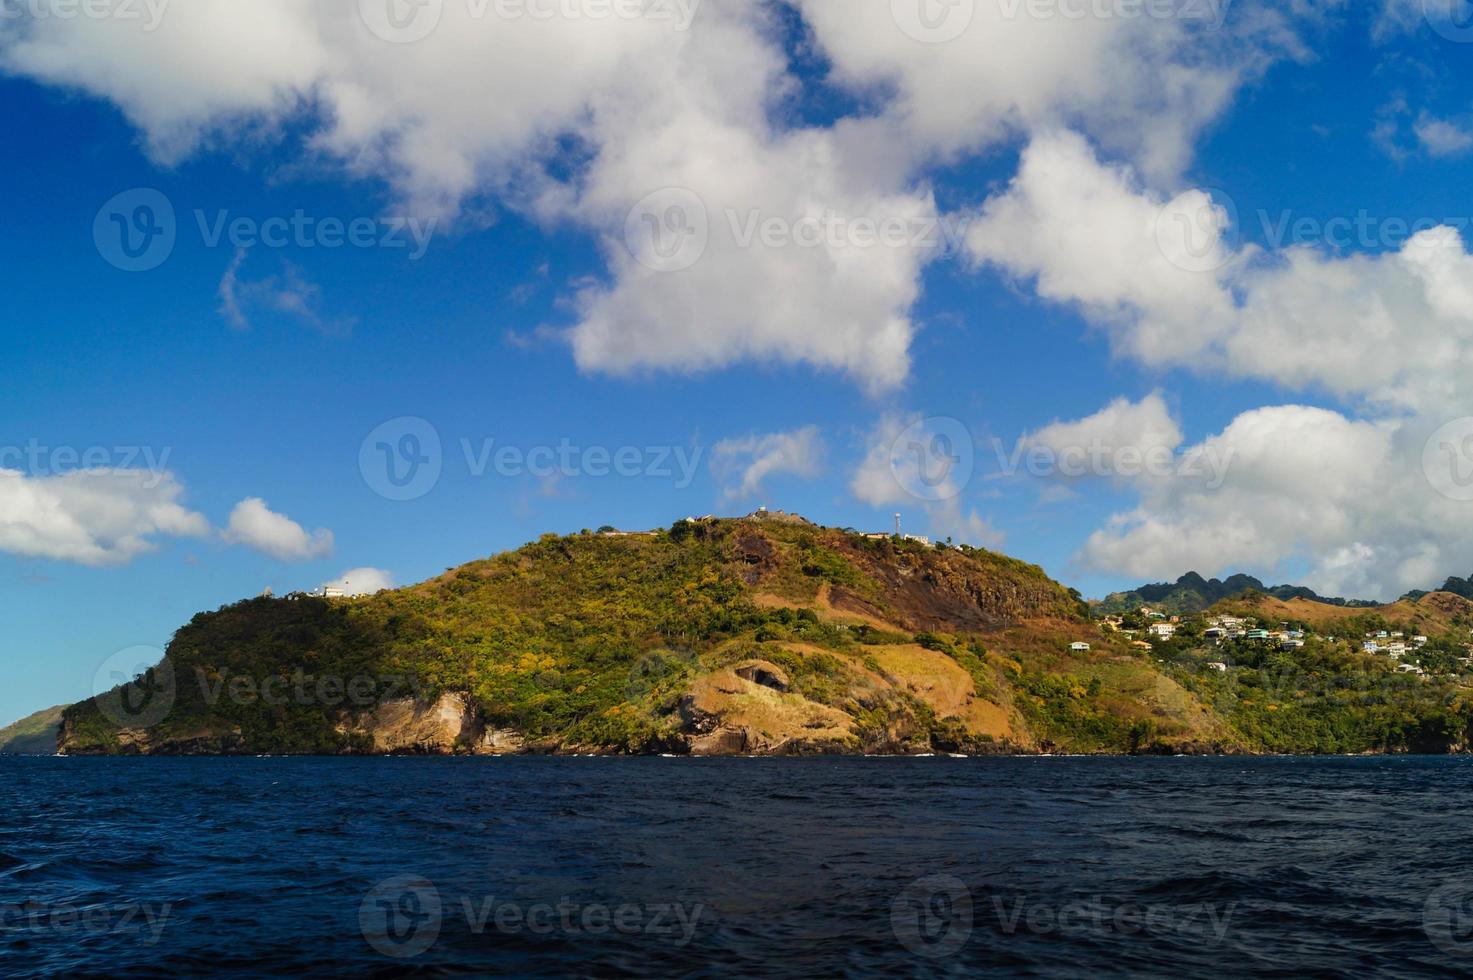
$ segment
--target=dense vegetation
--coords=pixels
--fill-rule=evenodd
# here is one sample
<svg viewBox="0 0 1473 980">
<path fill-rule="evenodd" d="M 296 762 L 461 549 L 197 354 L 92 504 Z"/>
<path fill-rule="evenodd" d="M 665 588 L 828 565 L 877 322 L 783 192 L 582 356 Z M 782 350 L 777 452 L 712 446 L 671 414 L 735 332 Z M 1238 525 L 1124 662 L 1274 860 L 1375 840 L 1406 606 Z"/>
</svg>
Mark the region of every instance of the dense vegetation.
<svg viewBox="0 0 1473 980">
<path fill-rule="evenodd" d="M 1461 640 L 1448 626 L 1422 651 L 1429 677 L 1399 676 L 1385 659 L 1363 656 L 1346 640 L 1285 652 L 1270 646 L 1207 647 L 1198 624 L 1185 623 L 1176 638 L 1147 646 L 1099 628 L 1080 599 L 1031 565 L 984 550 L 868 537 L 787 518 L 684 522 L 657 533 L 549 535 L 517 551 L 460 567 L 424 584 L 359 599 L 258 598 L 199 615 L 178 631 L 150 685 L 171 684 L 172 709 L 141 737 L 99 702 L 69 708 L 64 735 L 68 751 L 375 752 L 371 720 L 385 704 L 435 704 L 442 694 L 461 697 L 485 731 L 513 732 L 527 751 L 698 751 L 704 738 L 733 738 L 716 751 L 1265 751 L 1344 752 L 1460 749 L 1468 743 L 1469 701 L 1461 674 Z M 1340 608 L 1346 637 L 1386 623 L 1381 613 Z"/>
</svg>

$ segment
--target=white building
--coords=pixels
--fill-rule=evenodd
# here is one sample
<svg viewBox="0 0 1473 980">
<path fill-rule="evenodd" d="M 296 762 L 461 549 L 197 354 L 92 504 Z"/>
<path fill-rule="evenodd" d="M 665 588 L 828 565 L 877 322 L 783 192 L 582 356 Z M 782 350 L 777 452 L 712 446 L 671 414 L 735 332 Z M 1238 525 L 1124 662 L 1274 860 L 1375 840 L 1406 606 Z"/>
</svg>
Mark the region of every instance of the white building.
<svg viewBox="0 0 1473 980">
<path fill-rule="evenodd" d="M 1174 634 L 1176 630 L 1176 626 L 1169 623 L 1154 623 L 1149 628 L 1149 632 L 1153 635 L 1162 639 L 1171 638 Z"/>
<path fill-rule="evenodd" d="M 1090 644 L 1085 642 L 1075 642 L 1071 644 L 1070 650 L 1074 652 L 1088 652 L 1091 648 Z"/>
</svg>

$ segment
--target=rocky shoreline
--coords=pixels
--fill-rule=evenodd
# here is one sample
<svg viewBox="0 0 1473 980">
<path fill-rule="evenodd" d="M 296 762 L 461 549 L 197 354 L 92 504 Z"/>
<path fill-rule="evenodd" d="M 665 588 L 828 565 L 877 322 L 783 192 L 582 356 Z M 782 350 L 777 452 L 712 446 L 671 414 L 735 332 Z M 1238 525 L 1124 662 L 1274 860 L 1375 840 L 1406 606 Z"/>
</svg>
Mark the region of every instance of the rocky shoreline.
<svg viewBox="0 0 1473 980">
<path fill-rule="evenodd" d="M 682 730 L 633 750 L 593 745 L 568 745 L 555 740 L 529 739 L 514 729 L 488 727 L 466 694 L 449 693 L 430 703 L 408 698 L 386 702 L 372 712 L 344 722 L 338 729 L 350 747 L 333 754 L 344 756 L 625 756 L 770 757 L 863 756 L 914 757 L 941 755 L 968 757 L 1052 755 L 1051 746 L 1021 745 L 1006 741 L 964 745 L 922 741 L 917 733 L 864 741 L 857 738 L 792 738 L 775 741 L 744 727 L 726 725 L 718 715 L 703 712 L 689 697 L 681 704 Z M 252 744 L 240 731 L 201 730 L 162 737 L 143 729 L 121 729 L 114 744 L 83 744 L 65 721 L 58 733 L 58 754 L 69 756 L 221 756 L 290 755 Z M 1111 756 L 1140 755 L 1254 755 L 1238 747 L 1187 742 L 1179 744 L 1153 744 L 1133 753 L 1101 752 L 1068 754 Z"/>
</svg>

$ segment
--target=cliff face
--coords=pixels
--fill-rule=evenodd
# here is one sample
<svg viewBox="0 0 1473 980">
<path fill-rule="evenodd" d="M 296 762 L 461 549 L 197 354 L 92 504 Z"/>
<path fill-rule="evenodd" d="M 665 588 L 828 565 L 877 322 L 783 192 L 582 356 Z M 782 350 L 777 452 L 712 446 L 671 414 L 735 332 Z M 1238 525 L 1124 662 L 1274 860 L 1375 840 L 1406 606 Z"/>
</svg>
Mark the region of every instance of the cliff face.
<svg viewBox="0 0 1473 980">
<path fill-rule="evenodd" d="M 1159 743 L 1235 748 L 1233 733 L 1123 641 L 1101 635 L 1083 616 L 1077 599 L 1035 567 L 981 550 L 930 547 L 757 516 L 750 519 L 688 523 L 645 535 L 547 537 L 518 551 L 459 568 L 428 583 L 359 600 L 255 599 L 199 616 L 176 633 L 165 660 L 133 689 L 68 709 L 60 743 L 67 753 L 407 753 L 618 752 L 735 753 L 1094 751 L 1137 749 L 1144 724 Z M 1071 653 L 1071 641 L 1090 640 L 1088 653 Z M 134 718 L 120 705 L 148 705 Z"/>
</svg>

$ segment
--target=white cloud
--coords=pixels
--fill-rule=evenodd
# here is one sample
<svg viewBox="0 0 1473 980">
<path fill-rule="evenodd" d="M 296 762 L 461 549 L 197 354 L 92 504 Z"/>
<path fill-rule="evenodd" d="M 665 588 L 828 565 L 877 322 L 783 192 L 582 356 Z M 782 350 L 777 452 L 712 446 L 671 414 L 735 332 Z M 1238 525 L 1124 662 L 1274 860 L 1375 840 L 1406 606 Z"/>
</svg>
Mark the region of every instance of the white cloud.
<svg viewBox="0 0 1473 980">
<path fill-rule="evenodd" d="M 1140 472 L 1133 483 L 1141 502 L 1093 535 L 1079 556 L 1090 568 L 1144 578 L 1174 577 L 1191 568 L 1209 574 L 1242 570 L 1270 571 L 1290 561 L 1310 567 L 1307 584 L 1326 592 L 1384 599 L 1462 571 L 1473 543 L 1464 507 L 1434 491 L 1421 461 L 1426 436 L 1444 422 L 1473 413 L 1465 381 L 1473 362 L 1473 257 L 1452 227 L 1426 227 L 1395 251 L 1344 256 L 1307 244 L 1270 253 L 1236 245 L 1229 214 L 1203 192 L 1154 193 L 1131 170 L 1102 163 L 1079 135 L 1053 132 L 1035 138 L 1012 185 L 987 203 L 969 233 L 969 248 L 981 262 L 1034 283 L 1041 297 L 1076 306 L 1111 338 L 1117 351 L 1151 367 L 1184 367 L 1206 378 L 1249 378 L 1292 390 L 1330 393 L 1366 418 L 1292 404 L 1245 412 L 1220 434 L 1177 452 L 1175 459 L 1212 459 L 1229 467 L 1218 486 L 1215 467 L 1170 467 Z M 1041 442 L 1069 442 L 1121 426 L 1133 413 L 1122 403 L 1089 421 L 1047 427 L 1032 437 Z M 1170 442 L 1175 433 L 1155 411 L 1144 413 Z"/>
<path fill-rule="evenodd" d="M 1020 441 L 1025 446 L 1039 446 L 1047 449 L 1057 457 L 1098 449 L 1103 457 L 1112 457 L 1123 450 L 1142 456 L 1157 451 L 1173 451 L 1183 442 L 1183 434 L 1160 393 L 1154 392 L 1136 403 L 1120 397 L 1093 415 L 1073 422 L 1058 421 L 1024 436 Z M 1117 468 L 1109 464 L 1109 473 L 1116 472 Z"/>
<path fill-rule="evenodd" d="M 350 569 L 337 578 L 324 583 L 321 587 L 341 590 L 345 595 L 352 596 L 371 595 L 380 591 L 396 588 L 391 573 L 385 570 L 369 567 Z"/>
<path fill-rule="evenodd" d="M 802 84 L 789 69 L 774 5 L 701 3 L 687 31 L 679 17 L 504 17 L 474 15 L 480 4 L 445 3 L 438 28 L 414 44 L 388 44 L 365 27 L 356 1 L 192 0 L 171 6 L 153 32 L 119 18 L 17 18 L 0 25 L 0 69 L 111 100 L 141 129 L 155 158 L 170 164 L 206 146 L 302 137 L 310 156 L 356 176 L 387 181 L 410 214 L 440 218 L 501 203 L 551 225 L 571 224 L 593 233 L 604 246 L 611 278 L 572 297 L 576 321 L 567 335 L 580 367 L 594 372 L 699 371 L 742 361 L 800 364 L 847 375 L 872 392 L 893 389 L 907 379 L 922 270 L 942 251 L 930 240 L 864 248 L 847 235 L 804 246 L 743 245 L 739 232 L 751 218 L 854 226 L 865 221 L 926 222 L 936 209 L 929 189 L 916 175 L 938 158 L 993 147 L 1021 132 L 1077 121 L 1153 175 L 1174 174 L 1186 163 L 1194 136 L 1269 59 L 1297 51 L 1287 21 L 1263 5 L 1236 5 L 1224 31 L 1178 18 L 1004 16 L 1005 5 L 977 4 L 976 22 L 952 44 L 923 44 L 899 30 L 891 0 L 798 3 L 841 83 L 861 93 L 879 111 L 828 125 L 796 125 L 785 108 Z M 626 217 L 648 194 L 685 187 L 703 201 L 710 235 L 700 260 L 676 273 L 638 263 L 625 243 Z M 234 323 L 247 319 L 237 281 L 233 297 L 222 282 L 222 306 Z"/>
<path fill-rule="evenodd" d="M 1040 297 L 1078 305 L 1097 321 L 1111 328 L 1118 343 L 1146 363 L 1158 364 L 1194 358 L 1228 325 L 1233 299 L 1212 274 L 1196 271 L 1229 264 L 1235 258 L 1218 232 L 1228 217 L 1199 192 L 1187 191 L 1173 198 L 1144 190 L 1130 169 L 1102 164 L 1084 138 L 1075 133 L 1056 131 L 1037 135 L 1023 155 L 1019 171 L 1007 191 L 988 200 L 967 234 L 972 257 L 1033 281 Z M 1191 227 L 1192 235 L 1174 234 L 1179 227 Z"/>
<path fill-rule="evenodd" d="M 818 426 L 809 426 L 790 432 L 756 435 L 719 441 L 712 449 L 711 462 L 713 470 L 725 481 L 737 480 L 725 490 L 727 498 L 748 498 L 762 491 L 763 481 L 771 476 L 785 474 L 808 478 L 818 475 L 826 448 Z"/>
<path fill-rule="evenodd" d="M 1397 252 L 1341 257 L 1309 245 L 1295 245 L 1273 255 L 1235 245 L 1227 213 L 1202 191 L 1188 190 L 1169 198 L 1141 187 L 1128 170 L 1102 164 L 1078 135 L 1054 133 L 1037 138 L 1027 151 L 1017 177 L 1005 192 L 988 201 L 967 240 L 976 259 L 1033 282 L 1041 297 L 1075 305 L 1108 332 L 1118 350 L 1146 364 L 1271 381 L 1291 389 L 1317 389 L 1390 410 L 1447 411 L 1465 403 L 1463 380 L 1473 366 L 1473 293 L 1466 284 L 1473 262 L 1456 231 L 1446 227 L 1421 230 Z"/>
<path fill-rule="evenodd" d="M 1129 16 L 1130 4 L 987 2 L 953 4 L 948 16 L 965 16 L 964 29 L 946 43 L 918 43 L 896 24 L 901 11 L 922 5 L 879 0 L 858 0 L 837 4 L 822 0 L 798 0 L 820 45 L 833 61 L 837 80 L 869 96 L 894 91 L 885 109 L 904 131 L 910 153 L 950 155 L 989 147 L 1018 135 L 1076 124 L 1157 179 L 1174 178 L 1190 160 L 1196 135 L 1228 106 L 1236 90 L 1281 57 L 1305 58 L 1308 52 L 1295 34 L 1299 24 L 1319 22 L 1326 12 L 1305 6 L 1209 0 L 1171 4 L 1171 16 Z M 1138 14 L 1153 5 L 1134 6 Z"/>
<path fill-rule="evenodd" d="M 1450 157 L 1462 155 L 1473 148 L 1473 130 L 1450 121 L 1424 115 L 1413 127 L 1421 146 L 1433 157 Z"/>
<path fill-rule="evenodd" d="M 171 474 L 127 469 L 75 471 L 52 476 L 29 476 L 16 470 L 0 469 L 0 550 L 22 556 L 54 559 L 95 566 L 121 564 L 156 548 L 156 536 L 197 537 L 210 532 L 206 518 L 182 506 L 183 487 Z"/>
<path fill-rule="evenodd" d="M 1473 534 L 1467 522 L 1467 504 L 1437 493 L 1422 466 L 1428 425 L 1416 420 L 1358 421 L 1325 409 L 1288 405 L 1250 410 L 1193 450 L 1232 455 L 1226 481 L 1217 489 L 1208 488 L 1201 477 L 1180 473 L 1140 479 L 1140 507 L 1118 515 L 1091 537 L 1079 556 L 1085 566 L 1146 579 L 1174 577 L 1189 569 L 1210 575 L 1244 570 L 1270 572 L 1290 561 L 1309 566 L 1305 583 L 1326 594 L 1391 599 L 1412 588 L 1431 588 L 1467 565 Z"/>
<path fill-rule="evenodd" d="M 302 561 L 324 557 L 332 553 L 334 544 L 332 532 L 321 528 L 309 534 L 303 527 L 285 515 L 271 511 L 265 501 L 259 498 L 247 498 L 236 505 L 221 536 L 228 543 L 247 546 L 284 561 Z"/>
<path fill-rule="evenodd" d="M 321 287 L 307 279 L 302 270 L 293 263 L 283 262 L 283 273 L 256 280 L 243 279 L 240 273 L 249 251 L 242 248 L 237 251 L 222 277 L 217 290 L 220 298 L 220 313 L 234 329 L 243 330 L 251 328 L 253 313 L 263 311 L 292 319 L 323 334 L 342 334 L 351 330 L 354 321 L 350 318 L 330 318 L 322 312 Z"/>
<path fill-rule="evenodd" d="M 895 444 L 905 430 L 921 418 L 918 414 L 907 416 L 891 413 L 881 417 L 872 431 L 865 436 L 865 456 L 850 480 L 850 490 L 854 497 L 874 508 L 913 502 L 916 498 L 903 487 L 893 467 Z"/>
</svg>

